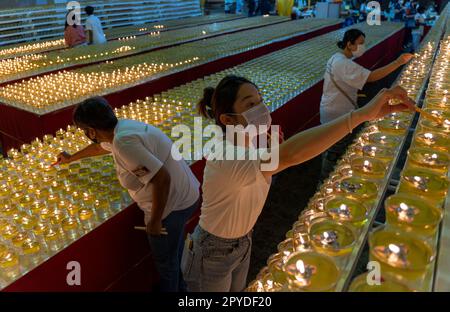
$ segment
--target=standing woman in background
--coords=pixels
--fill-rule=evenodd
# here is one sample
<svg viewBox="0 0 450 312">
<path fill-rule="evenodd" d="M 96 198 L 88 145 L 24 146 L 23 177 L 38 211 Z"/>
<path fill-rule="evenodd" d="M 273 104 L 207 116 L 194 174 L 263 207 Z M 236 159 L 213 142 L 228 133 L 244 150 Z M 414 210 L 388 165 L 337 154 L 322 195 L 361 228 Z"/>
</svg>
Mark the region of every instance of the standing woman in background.
<svg viewBox="0 0 450 312">
<path fill-rule="evenodd" d="M 362 89 L 367 82 L 373 82 L 381 79 L 387 76 L 401 66 L 407 63 L 414 56 L 408 53 L 402 54 L 399 58 L 387 65 L 373 71 L 367 69 L 353 61 L 353 59 L 362 56 L 366 50 L 365 43 L 365 35 L 361 30 L 355 29 L 351 29 L 346 31 L 342 40 L 338 42 L 338 46 L 342 51 L 336 53 L 331 57 L 327 63 L 324 78 L 323 92 L 320 105 L 320 120 L 323 125 L 348 113 L 354 109 L 358 109 L 357 98 L 357 92 Z M 324 153 L 322 165 L 321 180 L 325 179 L 333 169 L 336 162 L 342 155 L 352 140 L 352 135 L 348 134 L 332 146 Z"/>
<path fill-rule="evenodd" d="M 192 240 L 188 240 L 183 254 L 182 269 L 189 291 L 214 291 L 218 292 L 241 291 L 245 288 L 250 261 L 252 241 L 252 230 L 262 210 L 269 192 L 272 176 L 287 168 L 304 162 L 318 155 L 349 133 L 361 123 L 378 118 L 395 111 L 404 110 L 412 105 L 405 90 L 400 87 L 396 87 L 389 90 L 383 90 L 363 108 L 353 110 L 323 125 L 298 133 L 271 150 L 271 155 L 278 155 L 278 161 L 272 168 L 264 168 L 265 160 L 249 157 L 251 150 L 251 137 L 245 129 L 250 125 L 256 126 L 261 136 L 265 134 L 263 126 L 271 126 L 270 112 L 264 102 L 256 85 L 243 77 L 228 76 L 223 78 L 216 88 L 209 87 L 204 90 L 204 97 L 199 104 L 199 111 L 204 117 L 214 119 L 216 124 L 225 132 L 228 125 L 244 127 L 245 141 L 239 142 L 233 132 L 229 133 L 220 141 L 223 146 L 222 152 L 226 155 L 238 155 L 238 159 L 227 159 L 218 155 L 208 156 L 204 172 L 203 199 L 199 224 L 192 235 Z M 396 106 L 387 105 L 391 98 L 397 98 L 406 103 Z"/>
</svg>

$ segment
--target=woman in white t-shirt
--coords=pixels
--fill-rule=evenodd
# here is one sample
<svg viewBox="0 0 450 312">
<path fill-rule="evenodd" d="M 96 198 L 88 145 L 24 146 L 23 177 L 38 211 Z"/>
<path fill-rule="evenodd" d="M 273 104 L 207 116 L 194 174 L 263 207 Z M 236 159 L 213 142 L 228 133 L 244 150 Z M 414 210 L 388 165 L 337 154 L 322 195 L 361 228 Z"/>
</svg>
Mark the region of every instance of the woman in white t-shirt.
<svg viewBox="0 0 450 312">
<path fill-rule="evenodd" d="M 215 119 L 216 124 L 225 130 L 227 126 L 240 126 L 247 140 L 235 142 L 237 133 L 227 131 L 223 141 L 225 160 L 208 156 L 204 173 L 203 192 L 203 200 L 199 224 L 185 247 L 182 260 L 182 271 L 190 291 L 241 291 L 245 288 L 250 259 L 252 241 L 251 233 L 265 203 L 269 190 L 272 176 L 287 168 L 304 162 L 318 155 L 349 133 L 357 126 L 366 121 L 381 117 L 391 112 L 406 109 L 412 105 L 405 90 L 399 87 L 381 91 L 369 104 L 362 108 L 356 109 L 326 124 L 299 133 L 277 146 L 272 145 L 270 150 L 271 158 L 259 157 L 253 160 L 249 157 L 252 139 L 248 131 L 254 124 L 260 131 L 252 132 L 264 135 L 271 124 L 270 112 L 264 103 L 257 86 L 245 78 L 227 75 L 215 88 L 205 88 L 204 96 L 199 105 L 199 110 L 204 117 Z M 391 98 L 399 98 L 405 103 L 395 107 L 387 104 Z M 279 162 L 271 168 L 264 167 L 275 158 Z M 230 155 L 241 155 L 230 160 Z"/>
<path fill-rule="evenodd" d="M 357 92 L 362 89 L 366 82 L 373 82 L 382 79 L 410 60 L 414 55 L 407 53 L 401 55 L 396 60 L 385 66 L 371 71 L 356 63 L 353 59 L 361 56 L 366 52 L 365 43 L 365 35 L 360 29 L 351 29 L 346 31 L 342 40 L 338 42 L 338 46 L 342 51 L 336 53 L 327 61 L 324 79 L 323 92 L 320 105 L 320 120 L 322 124 L 327 123 L 345 114 L 358 107 L 357 102 Z M 321 179 L 325 179 L 332 170 L 337 160 L 341 156 L 352 139 L 352 135 L 348 135 L 331 147 L 323 156 Z"/>
</svg>

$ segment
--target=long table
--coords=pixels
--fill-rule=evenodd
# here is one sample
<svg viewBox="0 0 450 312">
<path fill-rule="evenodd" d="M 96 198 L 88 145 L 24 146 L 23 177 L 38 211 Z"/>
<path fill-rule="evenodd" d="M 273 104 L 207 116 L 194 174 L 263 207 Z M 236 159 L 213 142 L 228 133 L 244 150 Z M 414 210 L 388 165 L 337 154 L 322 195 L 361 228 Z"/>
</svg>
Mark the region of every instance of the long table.
<svg viewBox="0 0 450 312">
<path fill-rule="evenodd" d="M 267 42 L 252 50 L 240 51 L 234 54 L 226 56 L 220 56 L 213 61 L 209 61 L 195 65 L 187 69 L 165 75 L 160 77 L 114 93 L 104 95 L 113 107 L 119 107 L 131 101 L 145 97 L 210 74 L 242 63 L 252 59 L 315 37 L 340 28 L 341 22 L 331 22 L 325 26 L 299 33 L 293 36 L 289 36 Z M 71 106 L 47 113 L 42 115 L 1 103 L 0 108 L 2 111 L 2 116 L 0 119 L 0 140 L 4 153 L 7 149 L 20 147 L 23 144 L 48 133 L 52 133 L 70 123 L 73 106 Z"/>
</svg>

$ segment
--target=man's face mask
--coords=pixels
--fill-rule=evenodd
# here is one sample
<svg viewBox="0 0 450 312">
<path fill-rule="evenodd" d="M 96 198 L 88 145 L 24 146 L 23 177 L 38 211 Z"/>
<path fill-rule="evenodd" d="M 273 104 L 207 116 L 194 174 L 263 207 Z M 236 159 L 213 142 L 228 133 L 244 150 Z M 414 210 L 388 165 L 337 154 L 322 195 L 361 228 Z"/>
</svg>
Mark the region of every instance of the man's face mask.
<svg viewBox="0 0 450 312">
<path fill-rule="evenodd" d="M 99 144 L 99 142 L 96 137 L 92 138 L 89 133 L 90 133 L 89 129 L 85 129 L 87 128 L 83 129 L 84 132 L 87 137 L 95 144 Z"/>
</svg>

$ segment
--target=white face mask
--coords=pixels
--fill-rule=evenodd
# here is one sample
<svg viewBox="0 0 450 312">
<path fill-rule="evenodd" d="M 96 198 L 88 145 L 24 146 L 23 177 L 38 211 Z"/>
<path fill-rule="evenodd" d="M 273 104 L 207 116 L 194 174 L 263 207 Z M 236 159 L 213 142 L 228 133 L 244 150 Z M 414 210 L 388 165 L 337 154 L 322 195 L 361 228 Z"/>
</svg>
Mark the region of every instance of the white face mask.
<svg viewBox="0 0 450 312">
<path fill-rule="evenodd" d="M 108 142 L 101 142 L 100 144 L 101 148 L 109 152 L 112 152 L 112 144 Z"/>
<path fill-rule="evenodd" d="M 357 49 L 356 51 L 352 51 L 353 56 L 355 57 L 359 57 L 363 55 L 366 52 L 366 48 L 364 44 L 359 44 L 357 45 Z"/>
<path fill-rule="evenodd" d="M 262 134 L 266 132 L 271 125 L 272 120 L 269 109 L 267 107 L 263 102 L 253 107 L 242 113 L 241 114 L 247 122 L 247 126 L 243 129 L 244 132 L 248 132 L 249 125 L 254 125 L 256 128 L 258 134 Z M 266 126 L 264 130 L 263 127 L 259 126 Z"/>
</svg>

